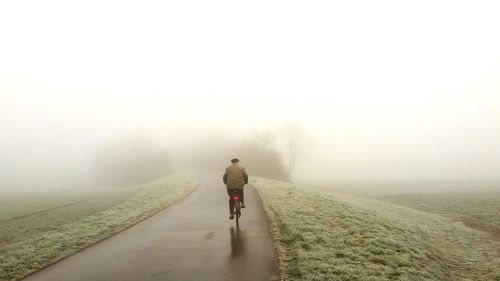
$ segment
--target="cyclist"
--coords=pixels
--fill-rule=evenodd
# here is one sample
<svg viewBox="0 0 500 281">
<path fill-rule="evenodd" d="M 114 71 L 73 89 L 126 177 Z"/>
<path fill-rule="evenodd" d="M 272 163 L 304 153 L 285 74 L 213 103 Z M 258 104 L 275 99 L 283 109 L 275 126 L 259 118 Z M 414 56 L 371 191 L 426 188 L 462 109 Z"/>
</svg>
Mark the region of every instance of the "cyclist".
<svg viewBox="0 0 500 281">
<path fill-rule="evenodd" d="M 248 183 L 248 176 L 246 172 L 245 168 L 239 165 L 239 159 L 233 158 L 231 161 L 231 165 L 227 167 L 223 176 L 223 181 L 227 188 L 228 196 L 232 192 L 236 192 L 240 195 L 241 201 L 241 207 L 244 208 L 246 207 L 244 201 L 244 185 Z M 229 219 L 234 219 L 234 202 L 229 197 L 229 205 L 230 215 Z"/>
</svg>

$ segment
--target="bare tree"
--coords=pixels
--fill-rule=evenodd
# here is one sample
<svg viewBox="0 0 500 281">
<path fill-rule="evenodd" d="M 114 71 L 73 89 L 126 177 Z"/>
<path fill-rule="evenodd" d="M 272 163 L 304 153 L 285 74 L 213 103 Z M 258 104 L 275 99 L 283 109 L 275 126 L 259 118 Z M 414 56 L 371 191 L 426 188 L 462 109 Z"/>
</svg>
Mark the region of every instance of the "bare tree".
<svg viewBox="0 0 500 281">
<path fill-rule="evenodd" d="M 303 156 L 305 152 L 313 143 L 309 133 L 301 126 L 296 123 L 289 123 L 283 126 L 283 139 L 287 150 L 288 156 L 288 176 L 290 181 L 292 178 L 292 174 L 295 169 L 298 159 Z"/>
</svg>

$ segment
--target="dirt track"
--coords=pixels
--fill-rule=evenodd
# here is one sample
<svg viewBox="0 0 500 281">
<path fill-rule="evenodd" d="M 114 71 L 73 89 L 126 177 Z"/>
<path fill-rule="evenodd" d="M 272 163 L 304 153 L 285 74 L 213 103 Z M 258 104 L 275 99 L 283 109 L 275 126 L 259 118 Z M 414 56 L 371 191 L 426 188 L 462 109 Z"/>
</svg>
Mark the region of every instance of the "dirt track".
<svg viewBox="0 0 500 281">
<path fill-rule="evenodd" d="M 245 187 L 245 197 L 248 207 L 243 212 L 239 230 L 235 228 L 234 221 L 228 220 L 227 196 L 219 174 L 205 174 L 200 176 L 201 186 L 183 202 L 173 208 L 165 210 L 141 223 L 59 262 L 30 276 L 24 280 L 68 281 L 85 280 L 121 281 L 132 280 L 211 280 L 215 281 L 224 280 L 255 281 L 278 280 L 276 261 L 268 229 L 267 220 L 259 197 L 254 188 L 250 186 Z"/>
</svg>

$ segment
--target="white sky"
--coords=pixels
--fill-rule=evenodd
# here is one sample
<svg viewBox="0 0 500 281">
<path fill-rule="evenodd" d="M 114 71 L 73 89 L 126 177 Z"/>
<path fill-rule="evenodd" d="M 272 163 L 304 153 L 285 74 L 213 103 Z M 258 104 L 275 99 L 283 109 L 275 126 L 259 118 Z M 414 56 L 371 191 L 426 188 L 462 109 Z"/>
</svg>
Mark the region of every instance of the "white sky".
<svg viewBox="0 0 500 281">
<path fill-rule="evenodd" d="M 19 169 L 26 168 L 27 159 L 38 158 L 30 169 L 46 173 L 47 161 L 75 163 L 88 160 L 88 154 L 74 151 L 92 151 L 94 145 L 105 139 L 140 128 L 161 135 L 162 131 L 176 132 L 195 131 L 220 127 L 232 130 L 276 127 L 289 120 L 295 120 L 309 129 L 316 139 L 314 149 L 301 167 L 301 176 L 335 180 L 378 179 L 409 179 L 498 178 L 500 164 L 500 4 L 495 1 L 143 1 L 1 1 L 0 6 L 0 112 L 2 165 Z M 0 176 L 8 177 L 10 173 L 7 168 Z M 61 156 L 50 157 L 57 150 Z"/>
</svg>

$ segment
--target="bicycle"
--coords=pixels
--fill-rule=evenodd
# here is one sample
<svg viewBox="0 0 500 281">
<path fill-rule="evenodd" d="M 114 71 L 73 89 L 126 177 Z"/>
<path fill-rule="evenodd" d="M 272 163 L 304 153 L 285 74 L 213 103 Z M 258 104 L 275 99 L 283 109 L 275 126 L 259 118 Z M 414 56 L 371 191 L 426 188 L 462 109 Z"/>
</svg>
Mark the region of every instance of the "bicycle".
<svg viewBox="0 0 500 281">
<path fill-rule="evenodd" d="M 239 226 L 239 218 L 241 215 L 241 200 L 240 195 L 238 191 L 231 191 L 230 193 L 230 197 L 233 202 L 233 208 L 235 217 L 236 225 L 237 229 Z"/>
</svg>

